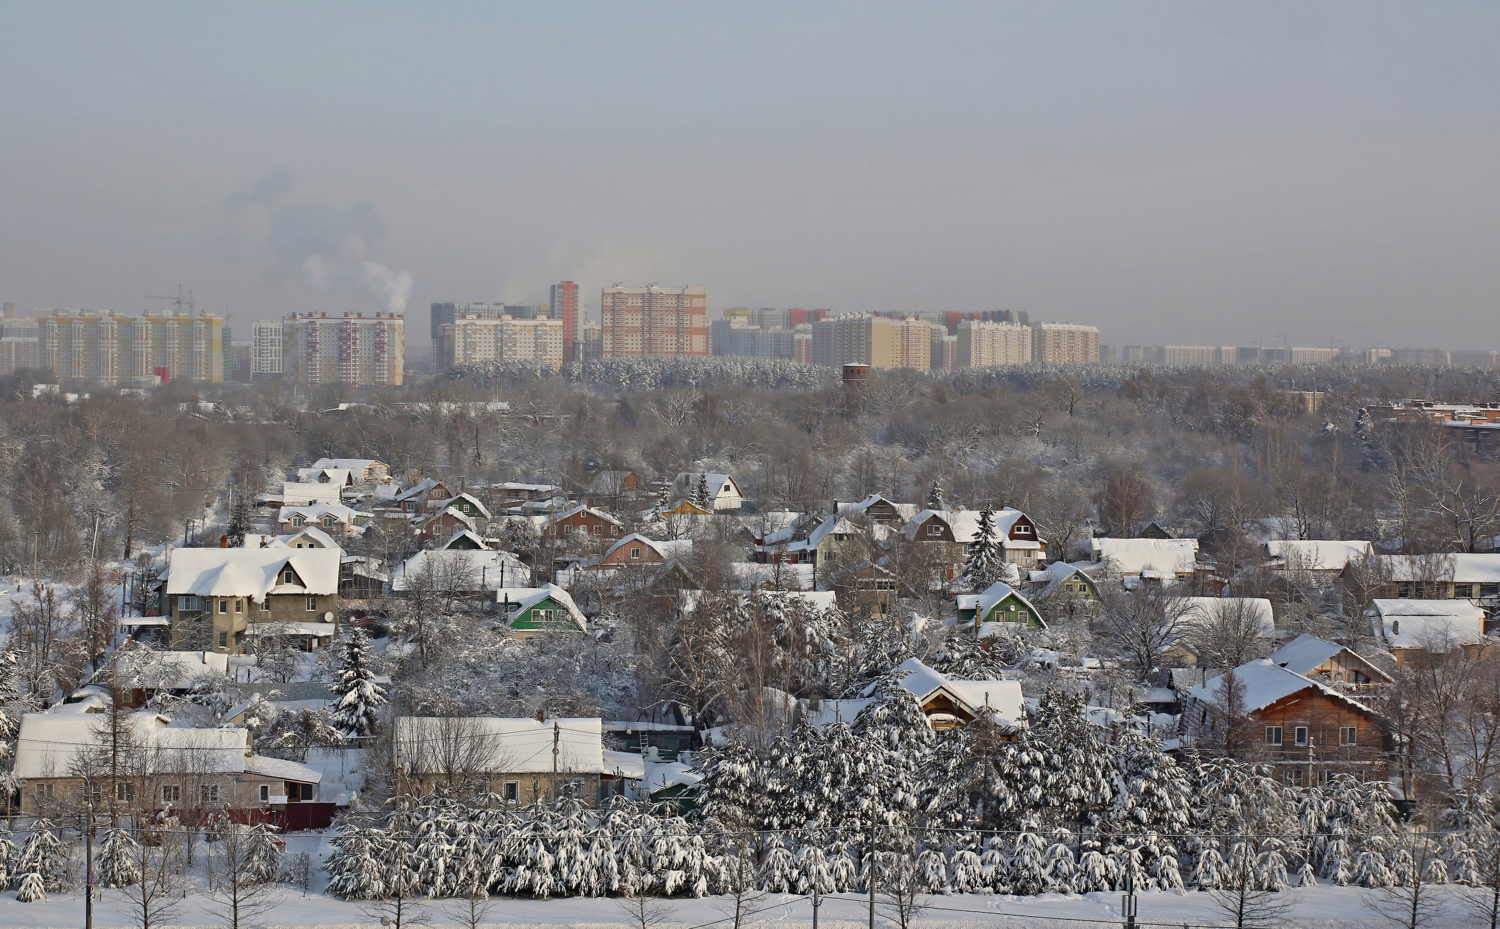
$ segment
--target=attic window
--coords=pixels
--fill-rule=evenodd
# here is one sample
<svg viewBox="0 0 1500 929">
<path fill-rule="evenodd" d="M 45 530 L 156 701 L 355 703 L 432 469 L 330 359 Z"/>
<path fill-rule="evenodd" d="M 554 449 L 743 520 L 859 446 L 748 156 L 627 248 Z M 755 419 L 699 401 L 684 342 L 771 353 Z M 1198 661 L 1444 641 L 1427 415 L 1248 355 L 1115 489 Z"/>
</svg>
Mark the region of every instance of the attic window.
<svg viewBox="0 0 1500 929">
<path fill-rule="evenodd" d="M 632 547 L 630 550 L 630 559 L 640 559 L 641 555 L 641 549 L 638 547 Z"/>
<path fill-rule="evenodd" d="M 939 536 L 942 534 L 942 530 L 941 526 L 935 523 L 932 523 L 928 525 L 926 534 L 930 536 Z"/>
<path fill-rule="evenodd" d="M 294 584 L 296 579 L 295 572 L 289 568 L 283 572 L 283 583 L 289 585 Z"/>
<path fill-rule="evenodd" d="M 335 517 L 331 514 L 324 516 L 321 521 L 324 527 L 329 528 L 333 528 L 337 521 Z"/>
<path fill-rule="evenodd" d="M 293 526 L 301 526 L 305 524 L 306 520 L 301 514 L 294 514 L 289 521 Z"/>
<path fill-rule="evenodd" d="M 1392 635 L 1400 635 L 1400 625 L 1399 620 L 1392 620 Z"/>
<path fill-rule="evenodd" d="M 1019 524 L 1014 527 L 1014 534 L 1019 535 L 1031 535 L 1032 531 L 1030 527 L 1023 524 Z"/>
</svg>

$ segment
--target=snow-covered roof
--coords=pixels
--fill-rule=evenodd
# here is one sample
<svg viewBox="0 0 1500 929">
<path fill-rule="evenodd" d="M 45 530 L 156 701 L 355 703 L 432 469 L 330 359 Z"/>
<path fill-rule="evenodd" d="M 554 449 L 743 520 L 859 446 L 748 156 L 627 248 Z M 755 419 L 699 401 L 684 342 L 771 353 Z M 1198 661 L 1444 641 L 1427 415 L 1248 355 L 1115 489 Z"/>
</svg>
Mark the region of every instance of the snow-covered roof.
<svg viewBox="0 0 1500 929">
<path fill-rule="evenodd" d="M 1003 582 L 996 582 L 978 594 L 962 594 L 955 597 L 957 608 L 961 610 L 976 610 L 978 616 L 982 617 L 1007 597 L 1013 595 L 1028 607 L 1040 619 L 1041 614 L 1023 594 Z"/>
<path fill-rule="evenodd" d="M 679 492 L 685 492 L 690 495 L 695 491 L 700 475 L 704 478 L 711 498 L 731 496 L 740 496 L 740 491 L 732 476 L 726 473 L 700 472 L 679 472 L 673 482 L 673 487 Z"/>
<path fill-rule="evenodd" d="M 299 548 L 318 547 L 334 549 L 342 551 L 342 546 L 322 529 L 315 525 L 309 525 L 302 528 L 297 532 L 272 537 L 265 541 L 267 545 L 277 545 L 288 548 Z M 248 533 L 246 539 L 246 547 L 253 547 L 250 543 L 251 537 Z M 317 545 L 309 545 L 308 542 L 315 542 Z"/>
<path fill-rule="evenodd" d="M 466 502 L 477 509 L 485 519 L 489 519 L 492 515 L 488 507 L 476 497 L 469 493 L 463 492 L 446 499 L 439 504 L 438 509 L 445 509 L 462 501 Z"/>
<path fill-rule="evenodd" d="M 252 755 L 245 760 L 244 773 L 303 783 L 318 784 L 322 779 L 322 772 L 298 763 L 282 759 L 259 755 Z"/>
<path fill-rule="evenodd" d="M 876 493 L 869 496 L 858 502 L 842 502 L 838 504 L 838 512 L 844 515 L 864 515 L 873 504 L 884 502 L 893 507 L 900 518 L 905 521 L 912 519 L 919 511 L 919 507 L 913 504 L 896 503 L 887 499 L 883 495 Z"/>
<path fill-rule="evenodd" d="M 352 524 L 356 513 L 352 508 L 336 503 L 314 503 L 305 505 L 285 506 L 280 510 L 279 518 L 281 522 L 288 522 L 296 515 L 301 515 L 309 523 L 319 522 L 324 516 L 331 515 L 340 523 Z"/>
<path fill-rule="evenodd" d="M 122 650 L 118 667 L 122 685 L 128 687 L 167 688 L 183 686 L 195 678 L 207 675 L 228 676 L 228 654 L 207 651 L 161 651 L 153 650 Z"/>
<path fill-rule="evenodd" d="M 477 550 L 487 550 L 491 547 L 488 542 L 476 532 L 468 528 L 458 530 L 446 541 L 436 548 L 441 549 L 452 549 L 459 540 L 467 540 L 472 542 L 477 546 Z"/>
<path fill-rule="evenodd" d="M 1092 578 L 1081 567 L 1062 561 L 1056 561 L 1039 570 L 1033 570 L 1028 573 L 1028 580 L 1041 588 L 1036 592 L 1038 596 L 1047 596 L 1055 593 L 1062 584 L 1076 574 L 1092 584 Z"/>
<path fill-rule="evenodd" d="M 630 544 L 644 545 L 654 550 L 664 559 L 684 556 L 691 553 L 693 548 L 693 543 L 692 539 L 656 541 L 638 533 L 631 533 L 609 547 L 605 552 L 601 559 L 607 559 L 618 550 Z"/>
<path fill-rule="evenodd" d="M 300 581 L 301 592 L 317 595 L 337 594 L 341 551 L 337 549 L 298 549 L 276 548 L 246 549 L 212 548 L 182 548 L 172 550 L 166 588 L 167 595 L 245 597 L 262 598 L 281 585 L 282 568 L 290 566 Z"/>
<path fill-rule="evenodd" d="M 426 478 L 394 497 L 395 502 L 405 502 L 422 496 L 440 485 L 436 479 Z"/>
<path fill-rule="evenodd" d="M 340 487 L 346 484 L 351 480 L 351 469 L 330 467 L 325 468 L 316 466 L 307 468 L 298 468 L 298 483 L 330 483 Z"/>
<path fill-rule="evenodd" d="M 643 758 L 644 766 L 643 787 L 649 794 L 676 786 L 692 787 L 701 781 L 701 776 L 688 764 L 681 761 L 662 761 L 650 758 Z"/>
<path fill-rule="evenodd" d="M 1132 539 L 1094 538 L 1089 540 L 1092 560 L 1096 562 L 1110 562 L 1120 574 L 1138 574 L 1151 570 L 1175 574 L 1193 572 L 1199 545 L 1196 539 Z"/>
<path fill-rule="evenodd" d="M 588 513 L 618 527 L 621 523 L 606 512 L 579 504 L 545 518 L 543 523 L 551 524 L 581 513 Z"/>
<path fill-rule="evenodd" d="M 1451 646 L 1493 644 L 1484 634 L 1485 611 L 1464 599 L 1438 600 L 1393 599 L 1376 599 L 1371 601 L 1374 632 L 1389 649 L 1424 649 L 1435 652 L 1444 652 Z"/>
<path fill-rule="evenodd" d="M 445 753 L 451 754 L 456 747 L 483 773 L 494 774 L 566 773 L 589 774 L 605 773 L 601 720 L 597 718 L 558 718 L 554 719 L 478 717 L 465 718 L 401 717 L 395 721 L 400 762 L 418 775 L 440 772 Z"/>
<path fill-rule="evenodd" d="M 546 599 L 550 598 L 565 610 L 581 631 L 587 629 L 587 621 L 569 593 L 562 588 L 547 582 L 539 587 L 522 587 L 501 588 L 496 590 L 496 602 L 502 605 L 508 605 L 509 612 L 513 614 L 521 613 Z"/>
<path fill-rule="evenodd" d="M 249 733 L 243 728 L 196 729 L 169 727 L 169 718 L 143 711 L 128 716 L 134 744 L 144 747 L 143 758 L 152 771 L 159 773 L 179 773 L 190 771 L 243 773 L 249 748 Z M 107 723 L 105 714 L 97 712 L 49 712 L 23 715 L 16 742 L 13 775 L 19 779 L 71 776 L 81 755 L 96 748 L 98 734 Z"/>
<path fill-rule="evenodd" d="M 446 583 L 457 585 L 456 589 L 467 591 L 485 591 L 529 585 L 532 576 L 529 568 L 512 553 L 492 550 L 450 549 L 423 549 L 405 561 L 392 578 L 392 589 L 398 593 L 409 589 L 413 579 L 430 570 Z"/>
<path fill-rule="evenodd" d="M 1374 712 L 1365 705 L 1330 687 L 1279 666 L 1268 659 L 1253 660 L 1233 670 L 1244 691 L 1240 709 L 1244 712 L 1254 712 L 1270 706 L 1280 700 L 1312 687 L 1329 696 L 1357 707 L 1366 712 Z M 1203 703 L 1214 704 L 1221 701 L 1222 675 L 1218 675 L 1187 692 L 1189 696 Z"/>
<path fill-rule="evenodd" d="M 1269 660 L 1276 664 L 1301 675 L 1306 675 L 1342 651 L 1344 647 L 1308 634 L 1303 634 L 1270 654 Z"/>
<path fill-rule="evenodd" d="M 638 781 L 644 779 L 646 771 L 646 762 L 644 756 L 637 752 L 617 751 L 605 749 L 602 754 L 602 773 L 609 774 L 620 778 Z"/>
<path fill-rule="evenodd" d="M 336 503 L 340 500 L 341 485 L 332 483 L 321 483 L 285 482 L 282 486 L 282 500 L 284 505 L 302 505 L 321 502 Z"/>
<path fill-rule="evenodd" d="M 454 519 L 467 528 L 471 530 L 477 529 L 477 524 L 474 519 L 460 509 L 451 506 L 446 507 L 435 513 L 423 522 L 424 528 L 435 523 L 446 516 Z"/>
<path fill-rule="evenodd" d="M 371 467 L 377 465 L 384 466 L 382 462 L 374 459 L 354 458 L 322 458 L 312 464 L 314 468 L 335 469 L 342 469 L 356 472 L 362 474 Z"/>
<path fill-rule="evenodd" d="M 971 544 L 977 536 L 982 510 L 946 510 L 924 509 L 911 518 L 901 529 L 902 535 L 909 540 L 915 539 L 920 526 L 935 516 L 948 525 L 957 543 Z M 1007 548 L 1040 548 L 1040 541 L 1035 539 L 1012 540 L 1009 535 L 1016 522 L 1026 515 L 1021 511 L 1010 507 L 994 510 L 994 539 Z"/>
<path fill-rule="evenodd" d="M 1019 681 L 993 680 L 960 680 L 947 677 L 914 658 L 908 658 L 891 673 L 899 678 L 901 686 L 922 701 L 940 691 L 945 691 L 976 714 L 983 708 L 988 707 L 998 719 L 1014 724 L 1025 724 L 1026 716 L 1022 689 Z"/>
<path fill-rule="evenodd" d="M 1430 555 L 1398 555 L 1380 556 L 1381 565 L 1392 581 L 1417 581 L 1438 580 L 1465 583 L 1500 584 L 1500 554 L 1446 553 Z"/>
<path fill-rule="evenodd" d="M 1349 562 L 1369 555 L 1373 549 L 1368 541 L 1313 540 L 1303 541 L 1287 541 L 1273 540 L 1265 543 L 1266 555 L 1280 566 L 1296 565 L 1306 570 L 1323 571 L 1342 571 Z"/>
<path fill-rule="evenodd" d="M 808 702 L 803 711 L 804 717 L 815 727 L 822 729 L 836 722 L 852 724 L 857 716 L 865 707 L 874 702 L 874 698 L 855 698 L 839 700 L 820 700 L 815 707 Z"/>
<path fill-rule="evenodd" d="M 1261 636 L 1271 639 L 1275 634 L 1274 617 L 1271 600 L 1262 598 L 1204 597 L 1182 597 L 1177 600 L 1182 610 L 1180 620 L 1185 623 L 1197 625 L 1212 623 L 1225 615 L 1223 611 L 1244 610 L 1247 617 L 1253 619 L 1259 628 Z"/>
</svg>

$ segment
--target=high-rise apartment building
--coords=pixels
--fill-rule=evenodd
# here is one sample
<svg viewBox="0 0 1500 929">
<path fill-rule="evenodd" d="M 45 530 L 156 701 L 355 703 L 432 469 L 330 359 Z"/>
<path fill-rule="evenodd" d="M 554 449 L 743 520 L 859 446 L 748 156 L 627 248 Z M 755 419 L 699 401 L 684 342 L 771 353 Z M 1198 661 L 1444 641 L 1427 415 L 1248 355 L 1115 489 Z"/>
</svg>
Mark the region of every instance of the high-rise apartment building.
<svg viewBox="0 0 1500 929">
<path fill-rule="evenodd" d="M 562 322 L 563 360 L 567 362 L 578 360 L 576 346 L 579 331 L 578 322 L 579 318 L 578 285 L 572 281 L 563 281 L 551 286 L 550 301 L 552 319 Z"/>
<path fill-rule="evenodd" d="M 251 374 L 252 380 L 283 379 L 283 324 L 276 320 L 261 320 L 254 323 L 252 331 L 252 353 Z"/>
<path fill-rule="evenodd" d="M 905 368 L 927 370 L 931 367 L 932 353 L 931 346 L 935 330 L 931 324 L 914 319 L 894 319 L 869 315 L 850 315 L 822 319 L 812 325 L 812 354 L 814 363 L 838 366 L 850 363 L 868 364 L 873 368 Z"/>
<path fill-rule="evenodd" d="M 38 363 L 41 368 L 51 371 L 60 381 L 81 380 L 113 384 L 135 385 L 159 373 L 178 380 L 222 382 L 224 357 L 221 319 L 212 315 L 165 314 L 143 313 L 139 318 L 106 311 L 69 310 L 44 310 L 38 320 Z"/>
<path fill-rule="evenodd" d="M 978 367 L 1026 364 L 1032 361 L 1033 333 L 1030 327 L 1008 323 L 971 320 L 962 320 L 957 324 L 956 343 L 956 367 Z"/>
<path fill-rule="evenodd" d="M 1064 323 L 1039 322 L 1032 324 L 1033 347 L 1032 358 L 1035 362 L 1052 364 L 1097 363 L 1100 359 L 1099 329 L 1092 326 Z"/>
<path fill-rule="evenodd" d="M 656 284 L 633 288 L 618 283 L 603 290 L 601 300 L 602 353 L 605 358 L 617 357 L 700 356 L 709 353 L 709 330 L 707 322 L 706 291 L 700 284 L 677 288 L 663 288 Z"/>
<path fill-rule="evenodd" d="M 469 302 L 431 303 L 430 328 L 430 336 L 432 344 L 432 357 L 434 364 L 440 365 L 439 359 L 453 355 L 451 348 L 442 344 L 442 335 L 443 327 L 462 317 L 474 317 L 482 319 L 496 319 L 506 315 L 506 305 L 499 303 Z"/>
<path fill-rule="evenodd" d="M 508 316 L 492 319 L 464 316 L 447 325 L 441 342 L 451 354 L 438 360 L 444 370 L 457 365 L 501 361 L 535 361 L 557 366 L 563 363 L 565 326 L 561 320 L 549 318 L 515 319 Z"/>
<path fill-rule="evenodd" d="M 346 313 L 341 319 L 327 314 L 294 314 L 283 319 L 283 372 L 286 379 L 298 384 L 342 384 L 350 386 L 400 386 L 404 381 L 404 316 L 383 312 L 367 316 L 362 313 Z"/>
</svg>

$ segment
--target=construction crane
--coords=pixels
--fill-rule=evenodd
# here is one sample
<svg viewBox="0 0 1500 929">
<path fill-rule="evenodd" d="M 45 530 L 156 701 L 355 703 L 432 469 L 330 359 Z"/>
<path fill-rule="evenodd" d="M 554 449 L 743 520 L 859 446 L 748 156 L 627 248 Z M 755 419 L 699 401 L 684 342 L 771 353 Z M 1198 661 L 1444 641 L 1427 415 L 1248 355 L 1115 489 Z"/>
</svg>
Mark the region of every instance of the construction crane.
<svg viewBox="0 0 1500 929">
<path fill-rule="evenodd" d="M 190 290 L 185 301 L 182 294 L 182 285 L 178 284 L 178 293 L 174 296 L 146 295 L 145 299 L 150 299 L 167 301 L 175 303 L 176 307 L 177 313 L 182 313 L 185 304 L 190 315 L 194 309 L 193 292 Z"/>
</svg>

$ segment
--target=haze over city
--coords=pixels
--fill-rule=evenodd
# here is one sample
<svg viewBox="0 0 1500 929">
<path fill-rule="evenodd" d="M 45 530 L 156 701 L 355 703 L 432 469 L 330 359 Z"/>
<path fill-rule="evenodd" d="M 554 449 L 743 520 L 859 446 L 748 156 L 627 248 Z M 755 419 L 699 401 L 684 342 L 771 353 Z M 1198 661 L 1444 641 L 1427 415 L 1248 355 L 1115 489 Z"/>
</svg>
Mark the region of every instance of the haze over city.
<svg viewBox="0 0 1500 929">
<path fill-rule="evenodd" d="M 143 311 L 181 282 L 206 310 L 233 312 L 236 329 L 294 312 L 405 310 L 409 343 L 426 346 L 428 304 L 445 301 L 547 302 L 549 284 L 572 279 L 595 317 L 601 288 L 616 282 L 706 285 L 711 320 L 728 306 L 831 307 L 835 312 L 1016 309 L 1042 319 L 1098 325 L 1105 342 L 1500 347 L 1496 326 L 1500 67 L 1491 48 L 1500 17 L 1494 4 L 955 4 L 918 8 L 889 4 L 551 4 L 534 6 L 2 4 L 0 17 L 0 299 L 20 305 Z"/>
</svg>

